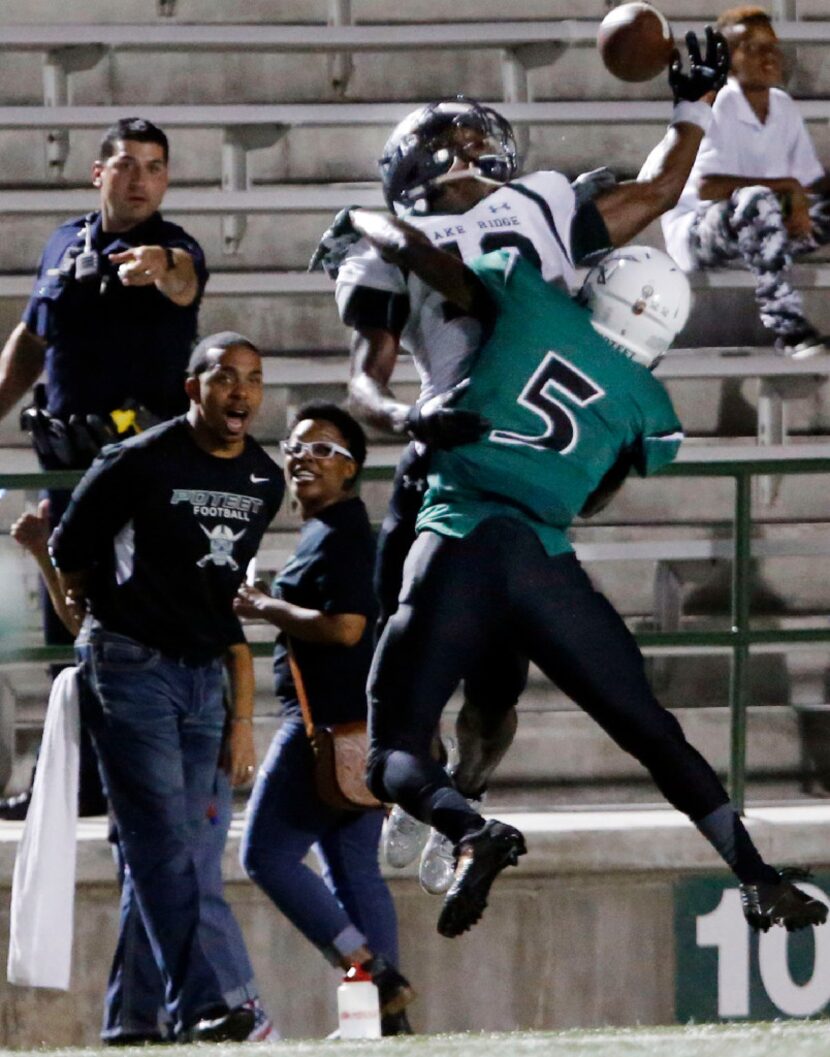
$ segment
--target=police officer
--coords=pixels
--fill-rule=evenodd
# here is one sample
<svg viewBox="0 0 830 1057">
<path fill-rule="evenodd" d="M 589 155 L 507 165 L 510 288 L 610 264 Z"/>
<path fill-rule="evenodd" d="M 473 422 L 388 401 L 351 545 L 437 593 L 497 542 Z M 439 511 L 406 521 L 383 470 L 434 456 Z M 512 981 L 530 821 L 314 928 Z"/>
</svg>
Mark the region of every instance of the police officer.
<svg viewBox="0 0 830 1057">
<path fill-rule="evenodd" d="M 158 210 L 168 185 L 168 140 L 163 131 L 142 118 L 124 118 L 106 132 L 92 170 L 92 183 L 100 192 L 100 209 L 62 224 L 48 240 L 41 259 L 33 291 L 22 318 L 0 353 L 0 419 L 31 389 L 45 367 L 45 386 L 36 386 L 36 405 L 26 416 L 43 469 L 86 469 L 101 444 L 127 430 L 138 405 L 151 420 L 166 419 L 187 409 L 181 381 L 196 333 L 198 306 L 207 278 L 203 252 L 197 242 L 178 226 L 164 220 Z M 70 637 L 44 598 L 44 630 L 48 644 L 69 644 Z M 25 818 L 30 793 L 0 801 L 0 818 Z M 102 808 L 93 782 L 82 777 L 81 812 L 96 813 Z M 68 501 L 67 491 L 50 493 L 50 523 L 56 526 Z M 125 416 L 111 413 L 130 406 Z"/>
</svg>

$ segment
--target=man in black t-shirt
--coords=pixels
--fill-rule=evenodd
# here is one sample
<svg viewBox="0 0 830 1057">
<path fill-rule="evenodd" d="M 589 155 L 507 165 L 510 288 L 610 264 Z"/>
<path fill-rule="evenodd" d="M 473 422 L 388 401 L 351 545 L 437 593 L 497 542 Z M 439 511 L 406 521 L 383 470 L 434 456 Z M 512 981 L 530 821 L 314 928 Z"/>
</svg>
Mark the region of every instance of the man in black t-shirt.
<svg viewBox="0 0 830 1057">
<path fill-rule="evenodd" d="M 225 723 L 222 668 L 227 667 L 230 691 L 228 753 L 231 778 L 236 784 L 251 779 L 255 762 L 252 726 L 254 681 L 252 656 L 231 605 L 247 567 L 281 502 L 284 486 L 280 469 L 246 433 L 262 399 L 262 367 L 257 349 L 241 335 L 226 332 L 203 340 L 192 355 L 185 387 L 191 404 L 187 414 L 103 451 L 79 485 L 50 545 L 70 605 L 86 615 L 77 650 L 91 693 L 84 716 L 92 735 L 119 832 L 119 842 L 135 887 L 155 957 L 166 983 L 166 1006 L 181 1039 L 241 1039 L 249 1035 L 255 1013 L 247 1006 L 229 1009 L 200 938 L 201 902 L 207 890 L 195 852 L 205 828 Z"/>
</svg>

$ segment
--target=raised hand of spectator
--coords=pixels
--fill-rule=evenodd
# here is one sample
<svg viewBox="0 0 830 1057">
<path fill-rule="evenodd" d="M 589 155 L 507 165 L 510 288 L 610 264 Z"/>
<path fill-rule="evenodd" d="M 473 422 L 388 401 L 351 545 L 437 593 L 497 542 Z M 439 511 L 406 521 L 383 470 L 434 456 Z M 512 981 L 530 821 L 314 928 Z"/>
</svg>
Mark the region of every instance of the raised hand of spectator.
<svg viewBox="0 0 830 1057">
<path fill-rule="evenodd" d="M 48 542 L 50 534 L 49 511 L 49 499 L 42 499 L 38 505 L 37 512 L 26 512 L 17 519 L 11 527 L 10 532 L 11 537 L 36 558 L 48 558 Z"/>
</svg>

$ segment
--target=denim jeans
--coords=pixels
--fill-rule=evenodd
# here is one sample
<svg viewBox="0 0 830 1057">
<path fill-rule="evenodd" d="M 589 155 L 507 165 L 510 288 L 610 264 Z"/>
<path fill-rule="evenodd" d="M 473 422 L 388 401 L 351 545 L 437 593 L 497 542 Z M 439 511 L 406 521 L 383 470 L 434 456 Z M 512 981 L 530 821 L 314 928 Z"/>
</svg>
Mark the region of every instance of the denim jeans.
<svg viewBox="0 0 830 1057">
<path fill-rule="evenodd" d="M 394 966 L 398 963 L 397 924 L 393 901 L 379 868 L 378 847 L 383 818 L 383 809 L 355 812 L 334 810 L 320 801 L 314 788 L 311 749 L 302 721 L 288 718 L 277 733 L 257 777 L 249 803 L 241 850 L 241 863 L 251 879 L 260 886 L 283 913 L 334 965 L 340 965 L 340 958 L 365 943 L 373 953 L 385 956 Z M 313 846 L 321 866 L 322 878 L 302 861 Z"/>
<path fill-rule="evenodd" d="M 94 625 L 83 630 L 76 647 L 92 693 L 85 695 L 85 717 L 100 761 L 102 776 L 118 828 L 119 842 L 146 926 L 153 955 L 165 981 L 165 1005 L 177 1032 L 190 1027 L 205 1013 L 225 1006 L 222 989 L 201 923 L 206 915 L 206 895 L 211 889 L 204 875 L 205 859 L 199 853 L 209 821 L 208 806 L 212 799 L 225 718 L 221 661 L 194 668 L 181 664 L 138 642 Z"/>
<path fill-rule="evenodd" d="M 106 993 L 102 1039 L 113 1039 L 132 1034 L 167 1036 L 172 1028 L 164 1007 L 164 986 L 140 912 L 131 875 L 117 841 L 115 851 L 121 885 L 120 928 Z M 232 816 L 232 789 L 227 775 L 220 768 L 216 773 L 213 796 L 207 806 L 208 824 L 195 851 L 197 872 L 203 883 L 203 918 L 200 922 L 203 946 L 214 968 L 227 1006 L 233 1008 L 257 996 L 257 989 L 243 937 L 223 895 L 222 876 L 222 857 Z"/>
</svg>

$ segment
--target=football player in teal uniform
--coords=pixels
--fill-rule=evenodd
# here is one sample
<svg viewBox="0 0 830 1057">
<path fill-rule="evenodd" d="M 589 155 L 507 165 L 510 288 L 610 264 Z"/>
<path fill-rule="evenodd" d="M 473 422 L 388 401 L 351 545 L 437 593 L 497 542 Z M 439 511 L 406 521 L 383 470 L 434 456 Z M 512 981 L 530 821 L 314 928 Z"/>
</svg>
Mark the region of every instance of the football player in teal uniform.
<svg viewBox="0 0 830 1057">
<path fill-rule="evenodd" d="M 430 756 L 430 743 L 444 706 L 463 675 L 497 650 L 520 650 L 648 770 L 665 799 L 689 817 L 739 878 L 746 920 L 758 929 L 778 923 L 792 929 L 825 922 L 827 907 L 804 894 L 761 858 L 711 766 L 687 741 L 677 720 L 655 699 L 645 675 L 642 655 L 621 617 L 591 583 L 568 543 L 567 530 L 576 514 L 598 510 L 633 470 L 645 476 L 673 460 L 683 436 L 668 395 L 650 371 L 687 319 L 689 287 L 673 263 L 659 251 L 630 247 L 612 253 L 588 275 L 585 308 L 551 285 L 512 248 L 483 256 L 469 266 L 431 244 L 425 234 L 397 219 L 356 210 L 352 221 L 386 257 L 415 272 L 457 310 L 479 320 L 486 336 L 457 405 L 478 413 L 488 424 L 480 439 L 434 454 L 418 525 L 419 535 L 407 560 L 399 606 L 381 637 L 369 681 L 371 746 L 368 777 L 374 794 L 428 823 L 455 843 L 458 865 L 439 918 L 439 933 L 457 936 L 480 919 L 494 877 L 526 851 L 523 835 L 514 827 L 479 815 Z"/>
<path fill-rule="evenodd" d="M 728 53 L 725 41 L 707 29 L 704 53 L 691 41 L 686 71 L 678 58 L 668 75 L 675 102 L 668 130 L 635 179 L 616 184 L 608 169 L 583 174 L 574 181 L 552 169 L 521 174 L 514 132 L 500 112 L 466 97 L 436 100 L 414 110 L 391 132 L 379 163 L 386 205 L 439 245 L 467 262 L 494 250 L 513 246 L 550 281 L 577 292 L 576 266 L 630 240 L 677 200 L 711 117 L 711 100 L 727 75 Z M 447 310 L 447 304 L 416 276 L 383 259 L 366 240 L 353 241 L 344 210 L 324 237 L 313 260 L 336 278 L 336 300 L 342 320 L 353 329 L 349 403 L 356 416 L 375 428 L 411 439 L 398 465 L 388 509 L 379 534 L 375 582 L 380 608 L 380 630 L 397 607 L 405 557 L 415 538 L 415 521 L 425 488 L 431 453 L 478 437 L 481 423 L 473 412 L 433 400 L 464 376 L 467 356 L 479 344 L 476 321 Z M 511 743 L 516 723 L 515 704 L 527 680 L 527 659 L 517 654 L 508 659 L 503 653 L 492 667 L 484 664 L 466 676 L 455 732 L 459 753 L 452 767 L 454 783 L 470 798 L 481 799 L 489 776 Z M 384 831 L 384 855 L 392 866 L 404 866 L 415 857 L 427 835 L 424 827 L 394 808 Z M 422 855 L 419 874 L 422 886 L 429 892 L 445 891 L 452 879 L 452 848 L 433 831 Z M 420 378 L 420 396 L 412 407 L 394 391 L 394 368 L 401 352 L 410 353 Z"/>
</svg>

